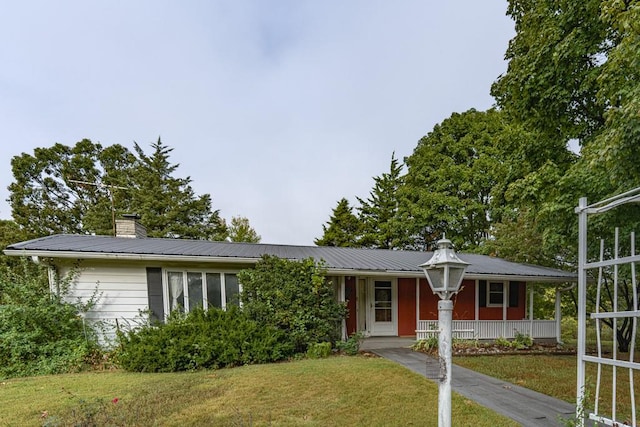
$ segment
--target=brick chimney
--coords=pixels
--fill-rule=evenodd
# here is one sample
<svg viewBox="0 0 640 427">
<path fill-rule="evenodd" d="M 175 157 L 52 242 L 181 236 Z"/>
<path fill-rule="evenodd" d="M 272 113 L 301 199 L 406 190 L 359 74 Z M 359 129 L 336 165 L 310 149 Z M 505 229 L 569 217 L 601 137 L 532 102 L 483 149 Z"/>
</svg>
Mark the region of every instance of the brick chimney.
<svg viewBox="0 0 640 427">
<path fill-rule="evenodd" d="M 147 236 L 146 228 L 141 224 L 139 222 L 140 216 L 137 214 L 124 214 L 121 219 L 116 219 L 116 237 L 131 238 L 146 238 Z"/>
</svg>

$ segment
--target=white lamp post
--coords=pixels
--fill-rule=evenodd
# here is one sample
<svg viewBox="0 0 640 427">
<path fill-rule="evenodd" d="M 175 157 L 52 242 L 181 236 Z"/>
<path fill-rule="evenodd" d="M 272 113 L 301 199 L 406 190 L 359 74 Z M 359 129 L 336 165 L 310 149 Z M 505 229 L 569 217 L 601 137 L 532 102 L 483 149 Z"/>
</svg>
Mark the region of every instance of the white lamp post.
<svg viewBox="0 0 640 427">
<path fill-rule="evenodd" d="M 420 266 L 424 271 L 432 291 L 440 297 L 438 304 L 439 346 L 439 358 L 440 366 L 438 412 L 438 427 L 451 427 L 451 372 L 452 354 L 451 350 L 452 332 L 452 319 L 453 303 L 450 298 L 459 291 L 464 273 L 469 264 L 461 260 L 456 254 L 450 240 L 443 238 L 437 242 L 437 247 L 431 259 Z"/>
</svg>

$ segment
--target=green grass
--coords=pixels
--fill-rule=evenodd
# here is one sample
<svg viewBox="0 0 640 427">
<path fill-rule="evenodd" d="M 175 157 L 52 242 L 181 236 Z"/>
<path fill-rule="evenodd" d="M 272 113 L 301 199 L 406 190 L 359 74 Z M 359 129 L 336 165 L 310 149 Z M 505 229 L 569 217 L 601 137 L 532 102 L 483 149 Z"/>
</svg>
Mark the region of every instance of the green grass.
<svg viewBox="0 0 640 427">
<path fill-rule="evenodd" d="M 390 361 L 359 356 L 297 361 L 288 363 L 248 366 L 224 370 L 166 374 L 137 374 L 118 371 L 74 374 L 6 380 L 0 384 L 0 426 L 72 425 L 84 421 L 93 421 L 97 425 L 146 425 L 181 426 L 218 425 L 257 426 L 269 425 L 314 426 L 351 425 L 384 426 L 437 425 L 437 384 Z M 509 426 L 517 424 L 455 393 L 452 399 L 452 418 L 456 426 Z M 44 411 L 49 415 L 41 419 Z"/>
<path fill-rule="evenodd" d="M 577 377 L 576 369 L 577 361 L 576 356 L 542 355 L 506 355 L 502 356 L 485 356 L 455 357 L 453 361 L 456 364 L 566 401 L 575 404 Z M 631 416 L 629 377 L 628 369 L 618 369 L 617 375 L 618 379 L 616 400 L 618 419 L 629 420 Z M 599 412 L 611 415 L 612 403 L 612 367 L 603 367 L 599 404 Z M 586 392 L 588 400 L 587 408 L 594 408 L 596 377 L 596 365 L 587 362 L 586 381 Z M 636 372 L 634 379 L 634 385 L 636 396 L 640 390 L 640 375 Z M 637 396 L 636 406 L 640 403 Z"/>
</svg>

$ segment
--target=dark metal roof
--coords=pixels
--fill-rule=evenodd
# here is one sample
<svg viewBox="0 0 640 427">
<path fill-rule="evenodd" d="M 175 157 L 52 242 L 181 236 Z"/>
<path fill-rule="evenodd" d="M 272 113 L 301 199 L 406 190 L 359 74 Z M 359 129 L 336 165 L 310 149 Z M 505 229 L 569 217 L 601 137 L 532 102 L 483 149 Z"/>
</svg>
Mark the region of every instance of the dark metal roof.
<svg viewBox="0 0 640 427">
<path fill-rule="evenodd" d="M 194 240 L 146 238 L 133 238 L 81 235 L 54 235 L 10 245 L 4 251 L 9 255 L 33 255 L 56 258 L 83 258 L 89 255 L 93 258 L 163 258 L 210 262 L 227 260 L 231 262 L 255 262 L 263 255 L 272 255 L 289 259 L 300 259 L 311 258 L 324 261 L 329 270 L 346 270 L 376 272 L 396 272 L 419 273 L 423 271 L 418 267 L 432 257 L 432 252 L 330 247 L 218 242 Z M 565 281 L 574 281 L 576 277 L 575 273 L 549 268 L 510 262 L 499 258 L 474 254 L 459 253 L 460 258 L 470 264 L 466 272 L 466 276 L 487 275 L 538 278 L 542 280 Z"/>
</svg>

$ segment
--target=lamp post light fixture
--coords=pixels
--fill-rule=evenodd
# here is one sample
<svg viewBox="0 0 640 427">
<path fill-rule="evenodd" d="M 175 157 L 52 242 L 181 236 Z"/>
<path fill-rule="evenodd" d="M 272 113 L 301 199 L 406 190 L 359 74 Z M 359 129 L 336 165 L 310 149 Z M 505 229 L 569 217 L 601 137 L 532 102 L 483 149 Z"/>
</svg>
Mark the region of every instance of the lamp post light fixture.
<svg viewBox="0 0 640 427">
<path fill-rule="evenodd" d="M 469 264 L 463 261 L 456 255 L 451 241 L 443 237 L 437 243 L 437 247 L 431 259 L 420 266 L 424 271 L 432 291 L 440 297 L 438 304 L 438 350 L 440 367 L 438 405 L 438 427 L 451 427 L 451 369 L 452 353 L 451 349 L 452 335 L 452 319 L 453 303 L 450 298 L 459 291 L 463 276 Z"/>
</svg>

